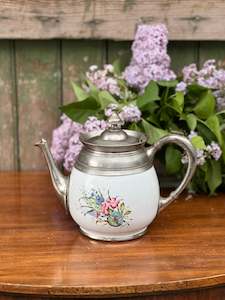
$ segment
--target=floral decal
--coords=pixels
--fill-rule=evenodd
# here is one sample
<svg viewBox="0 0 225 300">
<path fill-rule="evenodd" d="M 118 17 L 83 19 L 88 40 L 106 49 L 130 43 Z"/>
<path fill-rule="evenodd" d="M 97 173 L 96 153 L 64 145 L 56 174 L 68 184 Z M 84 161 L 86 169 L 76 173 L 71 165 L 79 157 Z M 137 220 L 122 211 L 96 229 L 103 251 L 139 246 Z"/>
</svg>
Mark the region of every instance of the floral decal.
<svg viewBox="0 0 225 300">
<path fill-rule="evenodd" d="M 101 223 L 115 227 L 117 227 L 125 225 L 129 225 L 128 220 L 129 220 L 129 216 L 131 212 L 126 206 L 123 199 L 122 199 L 117 196 L 110 196 L 109 191 L 107 196 L 105 198 L 101 191 L 95 189 L 91 189 L 90 192 L 83 192 L 83 196 L 80 199 L 81 207 L 85 216 L 88 214 L 92 216 L 96 219 L 96 223 Z"/>
</svg>

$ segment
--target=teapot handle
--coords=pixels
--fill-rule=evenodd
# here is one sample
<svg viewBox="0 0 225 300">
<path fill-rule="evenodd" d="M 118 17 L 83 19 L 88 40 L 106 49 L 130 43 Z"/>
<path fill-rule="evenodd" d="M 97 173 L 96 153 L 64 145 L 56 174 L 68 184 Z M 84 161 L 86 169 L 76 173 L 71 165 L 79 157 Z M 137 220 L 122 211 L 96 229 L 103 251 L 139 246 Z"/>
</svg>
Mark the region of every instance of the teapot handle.
<svg viewBox="0 0 225 300">
<path fill-rule="evenodd" d="M 168 143 L 174 143 L 178 145 L 185 150 L 186 153 L 188 158 L 188 165 L 186 173 L 182 181 L 175 191 L 171 192 L 168 197 L 160 197 L 159 202 L 159 212 L 161 211 L 173 201 L 185 188 L 188 184 L 192 178 L 193 176 L 197 165 L 196 160 L 195 150 L 190 141 L 185 137 L 181 135 L 173 134 L 166 136 L 157 141 L 155 144 L 147 148 L 147 154 L 151 162 L 153 163 L 154 157 L 156 152 L 163 146 Z"/>
</svg>

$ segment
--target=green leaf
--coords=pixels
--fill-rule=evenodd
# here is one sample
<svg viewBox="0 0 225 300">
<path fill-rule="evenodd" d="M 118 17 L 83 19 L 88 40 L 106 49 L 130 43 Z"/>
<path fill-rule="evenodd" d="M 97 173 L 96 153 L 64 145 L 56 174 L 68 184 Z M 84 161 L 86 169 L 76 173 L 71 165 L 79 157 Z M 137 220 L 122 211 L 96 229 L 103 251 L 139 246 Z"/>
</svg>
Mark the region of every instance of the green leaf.
<svg viewBox="0 0 225 300">
<path fill-rule="evenodd" d="M 164 136 L 168 134 L 168 132 L 167 131 L 156 127 L 149 123 L 143 119 L 141 120 L 144 131 L 148 138 L 147 142 L 150 144 L 152 144 L 154 143 Z"/>
<path fill-rule="evenodd" d="M 99 103 L 97 103 L 95 99 L 91 98 L 89 98 L 80 102 L 74 102 L 64 106 L 60 107 L 60 110 L 64 113 L 75 122 L 84 123 L 87 119 L 90 116 L 94 116 L 98 115 L 99 109 L 100 111 L 100 107 Z"/>
<path fill-rule="evenodd" d="M 204 120 L 206 119 L 215 112 L 215 99 L 213 95 L 211 90 L 207 90 L 206 92 L 202 93 L 201 97 L 200 97 L 199 101 L 196 106 L 195 105 L 194 111 L 199 118 Z"/>
<path fill-rule="evenodd" d="M 217 187 L 219 187 L 222 182 L 222 178 L 221 165 L 219 161 L 213 160 L 209 160 L 208 163 L 208 168 L 206 176 L 207 183 L 209 187 L 211 195 L 212 194 L 215 192 L 215 191 Z"/>
<path fill-rule="evenodd" d="M 98 95 L 98 99 L 97 100 L 99 104 L 100 104 L 102 109 L 105 109 L 108 105 L 113 103 L 118 105 L 118 103 L 114 97 L 107 91 L 100 91 Z"/>
<path fill-rule="evenodd" d="M 225 110 L 224 110 L 217 112 L 216 115 L 221 115 L 225 114 Z"/>
<path fill-rule="evenodd" d="M 157 84 L 153 81 L 151 81 L 145 89 L 144 94 L 138 97 L 136 102 L 137 106 L 141 109 L 145 106 L 152 102 L 156 100 L 159 100 L 159 89 Z"/>
<path fill-rule="evenodd" d="M 80 86 L 75 83 L 71 81 L 71 84 L 74 92 L 78 101 L 82 101 L 88 98 L 89 97 L 88 93 L 83 90 Z"/>
<path fill-rule="evenodd" d="M 175 147 L 171 145 L 166 148 L 165 156 L 166 168 L 167 173 L 173 175 L 171 174 L 175 174 L 178 172 L 179 172 L 182 167 L 181 158 L 182 157 L 181 153 L 178 149 L 174 148 Z"/>
<path fill-rule="evenodd" d="M 191 114 L 187 114 L 185 119 L 186 119 L 187 124 L 190 130 L 195 130 L 195 129 L 197 125 L 197 118 L 194 114 L 190 113 Z"/>
<path fill-rule="evenodd" d="M 140 109 L 143 111 L 141 112 L 147 113 L 147 116 L 152 115 L 156 115 L 156 113 L 155 113 L 157 109 L 161 108 L 160 107 L 156 102 L 152 102 L 144 106 L 144 108 Z"/>
<path fill-rule="evenodd" d="M 175 86 L 179 83 L 178 82 L 177 80 L 171 80 L 167 81 L 165 80 L 161 80 L 156 82 L 161 86 L 166 87 L 177 87 Z"/>
<path fill-rule="evenodd" d="M 222 135 L 221 133 L 219 120 L 217 116 L 217 115 L 213 114 L 215 115 L 210 116 L 206 121 L 206 123 L 211 130 L 215 135 L 216 136 L 218 141 L 220 144 L 221 146 L 222 142 Z"/>
<path fill-rule="evenodd" d="M 219 119 L 217 115 L 213 115 L 209 117 L 206 122 L 207 125 L 215 135 L 221 147 L 222 151 L 223 159 L 225 163 L 225 141 L 224 139 L 221 131 Z M 215 142 L 215 139 L 214 140 Z"/>
<path fill-rule="evenodd" d="M 215 135 L 207 125 L 204 121 L 198 120 L 197 123 L 197 130 L 199 134 L 200 135 L 201 135 L 207 144 L 209 144 L 213 141 L 216 141 L 216 137 Z"/>
<path fill-rule="evenodd" d="M 206 147 L 205 143 L 202 137 L 200 136 L 194 136 L 191 138 L 191 142 L 196 149 L 205 149 Z"/>
<path fill-rule="evenodd" d="M 158 127 L 160 127 L 160 121 L 158 119 L 157 115 L 154 113 L 152 114 L 145 118 L 145 119 L 154 125 Z"/>
<path fill-rule="evenodd" d="M 98 100 L 99 89 L 93 84 L 90 80 L 86 79 L 87 85 L 88 83 L 89 91 L 89 97 L 91 97 L 97 100 Z"/>
<path fill-rule="evenodd" d="M 197 84 L 192 84 L 187 86 L 188 93 L 190 93 L 194 95 L 199 96 L 202 92 L 206 92 L 208 89 L 205 87 L 201 86 Z"/>
<path fill-rule="evenodd" d="M 128 128 L 130 130 L 141 132 L 142 131 L 140 127 L 135 123 L 131 123 Z"/>
<path fill-rule="evenodd" d="M 175 96 L 172 99 L 171 107 L 172 106 L 180 115 L 183 111 L 184 103 L 184 96 L 183 92 L 176 92 Z"/>
</svg>

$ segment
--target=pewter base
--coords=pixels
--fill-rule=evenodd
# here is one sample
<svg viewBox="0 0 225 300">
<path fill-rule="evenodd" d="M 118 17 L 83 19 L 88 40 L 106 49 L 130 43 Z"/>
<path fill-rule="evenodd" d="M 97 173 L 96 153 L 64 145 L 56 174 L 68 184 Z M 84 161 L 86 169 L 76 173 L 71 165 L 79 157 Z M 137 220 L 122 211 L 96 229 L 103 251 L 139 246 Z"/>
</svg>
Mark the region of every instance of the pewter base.
<svg viewBox="0 0 225 300">
<path fill-rule="evenodd" d="M 144 228 L 140 231 L 135 232 L 129 235 L 110 236 L 108 236 L 103 234 L 99 234 L 95 232 L 89 231 L 86 230 L 81 227 L 80 226 L 80 231 L 86 236 L 87 236 L 92 239 L 97 240 L 108 241 L 115 242 L 120 241 L 124 241 L 136 239 L 140 237 L 146 233 L 147 229 L 147 227 Z"/>
</svg>

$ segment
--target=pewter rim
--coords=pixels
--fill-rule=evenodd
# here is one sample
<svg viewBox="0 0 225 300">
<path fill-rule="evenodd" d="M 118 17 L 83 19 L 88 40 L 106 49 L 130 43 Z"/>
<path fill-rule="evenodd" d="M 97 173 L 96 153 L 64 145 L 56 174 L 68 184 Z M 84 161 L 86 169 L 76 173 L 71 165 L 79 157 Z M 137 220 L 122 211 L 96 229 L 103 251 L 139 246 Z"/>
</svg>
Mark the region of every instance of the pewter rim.
<svg viewBox="0 0 225 300">
<path fill-rule="evenodd" d="M 100 131 L 95 131 L 87 133 L 81 133 L 80 136 L 80 140 L 82 143 L 83 144 L 89 148 L 96 149 L 96 148 L 104 150 L 110 148 L 115 148 L 113 149 L 119 148 L 118 152 L 127 151 L 131 151 L 130 148 L 134 147 L 138 147 L 146 143 L 147 139 L 146 135 L 141 132 L 137 132 L 132 130 L 122 130 L 125 132 L 130 136 L 135 137 L 138 139 L 137 142 L 125 145 L 117 145 L 115 142 L 115 146 L 109 145 L 103 145 L 90 142 L 89 140 L 94 137 L 99 136 L 106 130 L 102 130 Z"/>
<path fill-rule="evenodd" d="M 132 175 L 137 174 L 144 172 L 148 170 L 152 167 L 152 164 L 150 162 L 136 168 L 130 167 L 132 168 L 121 169 L 117 169 L 103 170 L 97 167 L 96 168 L 88 166 L 77 161 L 75 164 L 74 168 L 86 174 L 101 176 L 109 176 L 113 177 L 118 176 Z"/>
<path fill-rule="evenodd" d="M 125 237 L 117 236 L 119 237 L 108 237 L 99 235 L 88 231 L 81 227 L 79 227 L 80 232 L 86 236 L 92 239 L 100 241 L 113 242 L 119 242 L 131 240 L 140 238 L 142 236 L 147 232 L 148 228 L 148 227 L 149 226 L 145 227 L 140 231 L 136 233 L 128 235 Z"/>
</svg>

